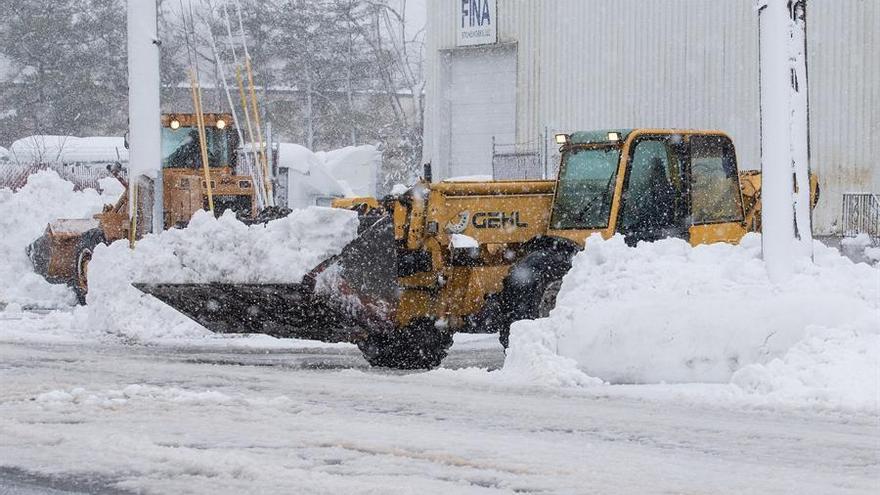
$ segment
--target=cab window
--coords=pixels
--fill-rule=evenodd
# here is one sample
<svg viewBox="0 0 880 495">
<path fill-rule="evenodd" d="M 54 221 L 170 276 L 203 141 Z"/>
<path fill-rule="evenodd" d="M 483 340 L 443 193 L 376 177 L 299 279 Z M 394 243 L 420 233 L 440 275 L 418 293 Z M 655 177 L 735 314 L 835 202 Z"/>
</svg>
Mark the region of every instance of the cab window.
<svg viewBox="0 0 880 495">
<path fill-rule="evenodd" d="M 684 222 L 686 213 L 679 155 L 672 148 L 665 137 L 642 139 L 636 143 L 632 152 L 622 199 L 622 206 L 617 230 L 637 240 L 653 240 L 671 236 L 680 236 L 685 227 Z"/>
<path fill-rule="evenodd" d="M 691 162 L 691 180 L 693 224 L 736 222 L 742 221 L 743 217 L 742 200 L 739 185 L 734 147 L 728 138 L 721 136 L 694 136 L 690 138 Z"/>
<path fill-rule="evenodd" d="M 620 147 L 614 146 L 576 147 L 564 153 L 559 174 L 557 191 L 551 218 L 551 226 L 555 229 L 593 229 L 604 228 L 608 225 L 620 154 Z"/>
<path fill-rule="evenodd" d="M 198 168 L 202 167 L 198 130 L 191 127 L 182 127 L 175 129 L 164 127 L 162 131 L 162 150 L 163 168 Z M 212 127 L 205 128 L 206 136 L 206 144 L 209 166 L 214 167 L 230 166 L 230 137 L 229 128 L 219 129 Z"/>
</svg>

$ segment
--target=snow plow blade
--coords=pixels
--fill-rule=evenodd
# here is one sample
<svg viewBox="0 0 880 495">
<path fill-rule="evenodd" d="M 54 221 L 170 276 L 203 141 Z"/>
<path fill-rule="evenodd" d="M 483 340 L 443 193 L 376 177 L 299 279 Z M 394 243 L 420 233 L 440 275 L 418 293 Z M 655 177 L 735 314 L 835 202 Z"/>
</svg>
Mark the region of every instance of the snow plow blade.
<svg viewBox="0 0 880 495">
<path fill-rule="evenodd" d="M 365 336 L 365 331 L 387 331 L 393 328 L 398 296 L 396 254 L 393 226 L 390 216 L 384 216 L 364 228 L 360 236 L 346 246 L 341 253 L 320 264 L 296 284 L 242 284 L 232 283 L 132 284 L 138 289 L 157 298 L 212 331 L 218 333 L 260 333 L 282 338 L 300 338 L 334 342 L 357 342 Z"/>
</svg>

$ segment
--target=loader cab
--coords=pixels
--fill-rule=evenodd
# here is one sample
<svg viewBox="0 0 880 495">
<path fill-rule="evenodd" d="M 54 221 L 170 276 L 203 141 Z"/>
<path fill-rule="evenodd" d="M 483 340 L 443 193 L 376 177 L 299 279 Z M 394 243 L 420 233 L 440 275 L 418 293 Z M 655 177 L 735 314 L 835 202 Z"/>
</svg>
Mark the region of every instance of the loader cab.
<svg viewBox="0 0 880 495">
<path fill-rule="evenodd" d="M 736 242 L 745 234 L 742 196 L 740 190 L 735 151 L 732 141 L 723 133 L 711 131 L 645 130 L 614 130 L 572 134 L 559 139 L 562 155 L 549 228 L 550 234 L 582 243 L 587 236 L 597 232 L 607 238 L 615 234 L 622 234 L 629 245 L 643 241 L 649 242 L 669 237 L 681 238 L 695 244 L 724 241 Z"/>
<path fill-rule="evenodd" d="M 198 209 L 208 209 L 207 184 L 204 174 L 199 135 L 196 116 L 192 114 L 167 114 L 162 116 L 161 153 L 164 186 L 163 195 L 165 218 L 165 228 L 184 226 Z M 251 177 L 235 175 L 237 161 L 238 135 L 232 123 L 232 116 L 228 114 L 209 114 L 204 114 L 205 134 L 205 147 L 208 159 L 209 174 L 215 214 L 219 216 L 229 209 L 241 218 L 253 218 L 256 213 L 254 185 Z"/>
<path fill-rule="evenodd" d="M 162 169 L 201 169 L 202 164 L 198 129 L 194 115 L 183 114 L 181 115 L 163 115 L 162 120 L 161 147 L 162 151 Z M 205 114 L 206 149 L 208 156 L 208 163 L 210 168 L 235 168 L 235 151 L 237 147 L 237 135 L 231 124 L 231 116 L 223 114 Z"/>
</svg>

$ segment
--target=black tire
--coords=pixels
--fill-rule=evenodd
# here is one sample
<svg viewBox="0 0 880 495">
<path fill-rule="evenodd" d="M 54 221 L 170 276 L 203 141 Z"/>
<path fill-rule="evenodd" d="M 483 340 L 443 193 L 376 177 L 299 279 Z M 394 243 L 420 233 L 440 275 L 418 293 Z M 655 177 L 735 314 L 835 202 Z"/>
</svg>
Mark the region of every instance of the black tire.
<svg viewBox="0 0 880 495">
<path fill-rule="evenodd" d="M 82 305 L 86 305 L 86 297 L 88 290 L 88 265 L 91 260 L 95 247 L 99 244 L 106 244 L 106 239 L 101 229 L 93 229 L 84 233 L 80 238 L 77 244 L 74 257 L 72 261 L 72 277 L 70 284 L 76 294 L 78 303 Z"/>
<path fill-rule="evenodd" d="M 433 320 L 427 319 L 419 319 L 408 326 L 393 333 L 378 333 L 370 335 L 358 343 L 358 347 L 369 364 L 374 367 L 385 367 L 404 370 L 425 369 L 435 368 L 441 364 L 453 342 L 452 334 L 435 327 Z"/>
<path fill-rule="evenodd" d="M 504 281 L 502 290 L 489 302 L 494 305 L 492 317 L 487 322 L 491 329 L 498 332 L 501 344 L 506 349 L 509 343 L 510 326 L 514 321 L 546 317 L 555 304 L 562 278 L 570 270 L 572 254 L 558 251 L 537 251 L 527 255 L 512 266 Z"/>
</svg>

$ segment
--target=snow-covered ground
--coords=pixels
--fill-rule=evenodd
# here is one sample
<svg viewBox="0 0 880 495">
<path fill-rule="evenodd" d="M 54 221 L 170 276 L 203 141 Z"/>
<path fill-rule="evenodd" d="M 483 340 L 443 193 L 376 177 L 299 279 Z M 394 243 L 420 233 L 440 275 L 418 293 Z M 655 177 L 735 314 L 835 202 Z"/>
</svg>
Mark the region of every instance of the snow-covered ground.
<svg viewBox="0 0 880 495">
<path fill-rule="evenodd" d="M 0 494 L 6 490 L 174 493 L 876 493 L 880 479 L 880 268 L 842 258 L 836 251 L 816 245 L 815 262 L 800 263 L 790 285 L 771 285 L 754 236 L 737 246 L 718 245 L 693 248 L 678 240 L 631 248 L 618 239 L 591 239 L 563 283 L 557 307 L 547 319 L 515 323 L 507 357 L 494 336 L 459 335 L 444 368 L 419 374 L 370 369 L 353 345 L 251 336 L 217 336 L 129 286 L 132 281 L 179 281 L 296 282 L 308 269 L 339 250 L 354 234 L 356 223 L 351 212 L 314 208 L 264 226 L 245 227 L 231 217 L 196 216 L 189 228 L 146 237 L 133 252 L 124 242 L 97 249 L 90 267 L 89 307 L 74 307 L 68 289 L 47 284 L 30 272 L 23 249 L 54 216 L 83 216 L 99 210 L 104 198 L 91 191 L 78 193 L 51 173 L 42 173 L 16 194 L 0 189 L 0 205 L 22 214 L 4 216 L 0 255 Z"/>
<path fill-rule="evenodd" d="M 489 371 L 474 369 L 443 369 L 421 374 L 370 370 L 351 345 L 319 345 L 246 338 L 187 339 L 144 346 L 130 346 L 111 341 L 24 343 L 19 333 L 32 324 L 6 315 L 0 322 L 0 381 L 4 384 L 0 407 L 0 463 L 8 473 L 28 473 L 36 486 L 88 487 L 88 492 L 113 489 L 149 493 L 875 493 L 880 473 L 880 433 L 877 415 L 752 405 L 730 385 L 613 386 L 561 388 L 493 380 Z M 503 356 L 494 336 L 460 336 L 445 366 L 499 367 Z M 11 484 L 21 478 L 7 474 Z"/>
</svg>

